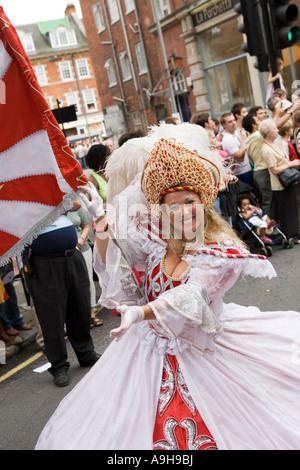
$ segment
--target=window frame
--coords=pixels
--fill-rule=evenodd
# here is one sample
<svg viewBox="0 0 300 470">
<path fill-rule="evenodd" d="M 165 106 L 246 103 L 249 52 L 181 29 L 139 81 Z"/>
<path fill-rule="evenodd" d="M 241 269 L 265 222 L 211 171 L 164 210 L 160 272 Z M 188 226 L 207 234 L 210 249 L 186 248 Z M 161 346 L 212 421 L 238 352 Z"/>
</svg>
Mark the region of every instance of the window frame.
<svg viewBox="0 0 300 470">
<path fill-rule="evenodd" d="M 49 32 L 49 35 L 51 46 L 54 49 L 63 48 L 72 46 L 76 46 L 78 44 L 75 30 L 71 28 L 67 28 L 63 26 L 60 26 L 54 30 Z M 67 43 L 63 44 L 62 44 L 60 36 L 60 33 L 64 33 L 62 32 L 66 33 Z"/>
<path fill-rule="evenodd" d="M 126 14 L 128 14 L 135 10 L 135 8 L 134 1 L 132 0 L 124 0 L 124 2 Z"/>
<path fill-rule="evenodd" d="M 165 18 L 167 16 L 171 13 L 171 9 L 169 0 L 156 0 L 157 9 L 158 13 L 159 19 Z"/>
<path fill-rule="evenodd" d="M 44 96 L 44 97 L 48 104 L 50 109 L 53 109 L 53 97 L 51 96 Z"/>
<path fill-rule="evenodd" d="M 40 87 L 46 86 L 49 84 L 46 71 L 46 65 L 42 64 L 37 64 L 39 65 L 34 66 L 34 69 L 36 77 Z M 41 80 L 41 76 L 39 76 L 39 74 L 38 70 L 41 71 L 42 71 L 43 79 L 45 80 Z"/>
<path fill-rule="evenodd" d="M 136 58 L 139 70 L 139 75 L 141 75 L 147 73 L 148 73 L 148 67 L 147 60 L 144 48 L 142 42 L 140 42 L 135 44 L 135 50 Z"/>
<path fill-rule="evenodd" d="M 128 81 L 132 79 L 132 74 L 130 65 L 127 52 L 124 50 L 119 53 L 119 59 L 121 67 L 122 72 L 123 82 Z"/>
<path fill-rule="evenodd" d="M 35 52 L 36 52 L 36 50 L 33 38 L 32 33 L 23 31 L 24 30 L 17 30 L 17 33 L 26 53 Z"/>
<path fill-rule="evenodd" d="M 113 24 L 117 23 L 120 19 L 120 14 L 118 9 L 118 5 L 116 0 L 111 0 L 108 2 L 108 6 L 110 19 L 111 24 Z"/>
<path fill-rule="evenodd" d="M 77 72 L 78 72 L 78 77 L 81 79 L 86 79 L 91 78 L 90 67 L 89 68 L 89 63 L 87 58 L 80 58 L 75 60 Z M 85 63 L 85 67 L 87 71 L 87 73 L 86 75 L 82 75 L 80 72 L 80 68 L 79 63 L 81 61 Z"/>
<path fill-rule="evenodd" d="M 77 91 L 72 91 L 64 94 L 66 99 L 67 106 L 75 105 L 77 108 L 76 113 L 78 114 L 82 114 L 81 106 L 79 97 Z M 75 98 L 75 102 L 71 99 L 70 101 L 70 97 L 72 94 Z"/>
<path fill-rule="evenodd" d="M 185 81 L 184 73 L 182 68 L 177 68 L 171 73 L 173 86 L 174 91 L 179 94 L 188 92 L 187 91 L 186 80 Z"/>
<path fill-rule="evenodd" d="M 97 111 L 98 111 L 97 101 L 96 96 L 94 89 L 90 88 L 88 88 L 83 90 L 82 91 L 82 92 L 84 100 L 85 109 L 87 113 L 91 113 Z M 91 93 L 93 98 L 94 108 L 89 110 L 86 95 L 87 92 Z"/>
<path fill-rule="evenodd" d="M 112 58 L 108 58 L 105 62 L 104 66 L 105 70 L 106 68 L 107 74 L 109 85 L 109 87 L 112 87 L 117 85 L 117 80 L 113 62 Z M 115 80 L 110 80 L 113 78 Z"/>
<path fill-rule="evenodd" d="M 68 82 L 73 81 L 75 80 L 73 72 L 72 64 L 71 61 L 62 61 L 58 64 L 59 66 L 60 74 L 62 82 Z M 63 72 L 62 67 L 66 65 L 68 65 L 68 67 L 70 74 L 70 78 L 66 78 L 63 76 Z"/>
<path fill-rule="evenodd" d="M 93 4 L 92 7 L 95 24 L 98 34 L 99 34 L 104 31 L 105 31 L 106 27 L 105 28 L 105 23 L 100 2 Z M 99 21 L 97 19 L 98 17 Z"/>
</svg>

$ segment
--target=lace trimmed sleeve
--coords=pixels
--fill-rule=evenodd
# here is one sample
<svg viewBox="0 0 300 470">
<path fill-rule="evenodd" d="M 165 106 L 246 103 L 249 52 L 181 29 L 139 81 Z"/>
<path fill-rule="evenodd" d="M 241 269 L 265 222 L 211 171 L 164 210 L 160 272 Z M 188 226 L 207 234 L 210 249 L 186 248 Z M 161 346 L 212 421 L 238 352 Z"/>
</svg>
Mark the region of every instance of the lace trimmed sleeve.
<svg viewBox="0 0 300 470">
<path fill-rule="evenodd" d="M 190 275 L 190 279 L 201 279 L 206 287 L 210 302 L 215 302 L 216 299 L 221 299 L 232 287 L 241 275 L 248 275 L 256 278 L 265 277 L 270 279 L 276 276 L 276 271 L 266 257 L 252 254 L 245 248 L 235 242 L 229 241 L 224 242 L 205 247 L 193 256 L 187 255 L 185 259 L 191 267 Z"/>
<path fill-rule="evenodd" d="M 182 340 L 202 351 L 214 351 L 214 336 L 222 332 L 221 326 L 217 318 L 210 308 L 205 285 L 199 280 L 190 280 L 186 283 L 173 288 L 163 293 L 155 300 L 149 303 L 157 321 L 153 322 L 153 326 L 159 333 L 164 335 L 173 340 L 178 339 Z"/>
<path fill-rule="evenodd" d="M 106 256 L 106 264 L 103 263 L 96 247 L 94 249 L 94 269 L 98 277 L 101 288 L 101 295 L 99 302 L 107 308 L 114 309 L 122 304 L 131 305 L 144 304 L 144 292 L 136 276 L 135 271 L 144 272 L 148 255 L 153 254 L 157 257 L 163 257 L 165 252 L 165 244 L 151 240 L 147 236 L 140 228 L 133 219 L 128 228 L 128 235 L 127 239 L 122 239 L 110 240 L 108 246 Z"/>
</svg>

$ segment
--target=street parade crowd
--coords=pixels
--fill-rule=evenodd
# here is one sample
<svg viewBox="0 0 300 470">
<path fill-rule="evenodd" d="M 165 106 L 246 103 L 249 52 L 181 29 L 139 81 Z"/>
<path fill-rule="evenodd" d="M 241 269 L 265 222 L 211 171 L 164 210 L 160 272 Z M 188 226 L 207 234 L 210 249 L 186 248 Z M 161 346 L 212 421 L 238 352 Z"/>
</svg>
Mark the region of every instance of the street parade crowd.
<svg viewBox="0 0 300 470">
<path fill-rule="evenodd" d="M 237 221 L 251 222 L 263 246 L 273 246 L 276 226 L 292 246 L 300 244 L 300 175 L 289 185 L 281 175 L 292 169 L 300 170 L 300 100 L 297 92 L 288 95 L 284 88 L 274 89 L 270 79 L 270 92 L 265 106 L 246 107 L 243 103 L 235 103 L 231 110 L 216 118 L 205 112 L 193 114 L 189 123 L 181 123 L 178 118 L 170 117 L 144 134 L 140 131 L 76 142 L 71 147 L 90 183 L 81 186 L 72 208 L 39 234 L 20 256 L 1 268 L 0 338 L 6 346 L 23 344 L 22 331 L 33 327 L 23 322 L 14 285 L 15 275 L 20 276 L 35 311 L 34 323 L 38 330 L 38 340 L 51 366 L 49 370 L 56 385 L 61 387 L 69 385 L 65 332 L 81 366 L 93 368 L 62 402 L 43 430 L 36 449 L 152 449 L 156 450 L 195 449 L 296 449 L 300 437 L 298 396 L 299 372 L 289 359 L 287 343 L 296 340 L 300 317 L 299 312 L 260 312 L 257 308 L 223 304 L 222 298 L 242 273 L 257 277 L 274 277 L 276 273 L 266 257 L 253 254 L 241 236 Z M 104 324 L 96 315 L 100 303 L 120 318 L 120 326 L 111 332 L 112 343 L 101 357 L 95 350 L 90 329 Z M 119 204 L 122 196 L 127 198 L 127 211 L 119 212 L 119 220 L 111 225 L 108 208 Z M 148 211 L 129 212 L 131 206 L 139 203 Z M 117 233 L 126 227 L 125 247 Z M 100 299 L 96 298 L 95 283 L 100 287 Z M 254 338 L 261 335 L 258 350 Z M 161 228 L 161 224 L 168 228 L 166 236 Z"/>
</svg>

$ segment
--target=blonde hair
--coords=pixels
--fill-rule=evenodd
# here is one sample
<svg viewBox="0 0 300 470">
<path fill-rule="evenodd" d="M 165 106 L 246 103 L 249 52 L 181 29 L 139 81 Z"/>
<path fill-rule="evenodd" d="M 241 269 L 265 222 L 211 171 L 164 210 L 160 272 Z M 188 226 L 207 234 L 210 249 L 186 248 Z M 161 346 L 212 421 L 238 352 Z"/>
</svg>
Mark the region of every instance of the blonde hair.
<svg viewBox="0 0 300 470">
<path fill-rule="evenodd" d="M 284 125 L 279 128 L 279 135 L 282 137 L 284 137 L 287 132 L 291 129 L 293 129 L 293 123 L 290 119 L 289 121 L 287 121 Z"/>
<path fill-rule="evenodd" d="M 204 209 L 204 239 L 205 243 L 220 242 L 226 240 L 232 240 L 244 246 L 244 244 L 233 229 L 225 219 L 218 214 L 212 206 L 206 206 Z"/>
<path fill-rule="evenodd" d="M 300 126 L 300 110 L 298 110 L 293 113 L 293 123 L 294 129 L 299 128 Z"/>
<path fill-rule="evenodd" d="M 237 234 L 232 228 L 226 220 L 218 214 L 212 206 L 204 206 L 204 243 L 207 244 L 207 243 L 220 242 L 227 240 L 231 240 L 236 242 L 245 247 L 246 247 L 245 243 L 239 238 Z M 174 227 L 170 224 L 170 237 L 168 241 L 168 245 L 171 250 L 175 253 L 180 256 L 186 255 L 189 248 L 192 249 L 192 244 L 188 244 L 188 250 L 185 244 L 181 239 L 175 238 L 175 234 Z M 197 231 L 196 234 L 196 240 L 195 245 L 197 242 Z"/>
</svg>

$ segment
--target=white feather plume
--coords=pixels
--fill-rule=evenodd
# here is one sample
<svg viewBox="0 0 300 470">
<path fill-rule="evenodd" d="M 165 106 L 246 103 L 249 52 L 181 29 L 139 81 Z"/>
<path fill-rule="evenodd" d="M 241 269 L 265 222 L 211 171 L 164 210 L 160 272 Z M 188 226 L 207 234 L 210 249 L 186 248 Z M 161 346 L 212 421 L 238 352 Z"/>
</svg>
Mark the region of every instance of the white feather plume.
<svg viewBox="0 0 300 470">
<path fill-rule="evenodd" d="M 211 150 L 209 137 L 207 131 L 200 126 L 188 123 L 184 123 L 179 125 L 168 124 L 164 124 L 160 126 L 152 126 L 147 136 L 138 138 L 130 139 L 112 153 L 107 162 L 105 173 L 108 180 L 107 195 L 107 203 L 112 202 L 114 197 L 126 188 L 137 174 L 143 171 L 145 165 L 149 157 L 154 145 L 159 139 L 164 138 L 168 139 L 173 138 L 180 144 L 192 151 L 197 151 L 198 154 L 210 160 L 214 163 L 221 169 L 221 160 L 217 152 Z"/>
</svg>

